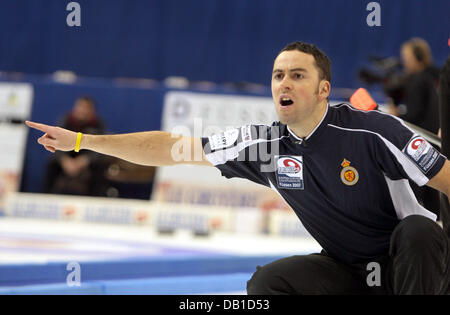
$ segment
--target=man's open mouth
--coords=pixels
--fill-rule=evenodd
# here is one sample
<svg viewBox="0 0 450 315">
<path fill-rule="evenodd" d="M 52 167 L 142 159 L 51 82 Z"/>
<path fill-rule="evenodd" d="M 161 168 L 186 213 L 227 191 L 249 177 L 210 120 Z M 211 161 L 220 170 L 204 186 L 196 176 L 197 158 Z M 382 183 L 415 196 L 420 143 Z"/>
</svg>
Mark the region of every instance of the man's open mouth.
<svg viewBox="0 0 450 315">
<path fill-rule="evenodd" d="M 293 104 L 293 101 L 288 97 L 284 97 L 280 98 L 280 105 L 283 106 L 288 106 Z"/>
</svg>

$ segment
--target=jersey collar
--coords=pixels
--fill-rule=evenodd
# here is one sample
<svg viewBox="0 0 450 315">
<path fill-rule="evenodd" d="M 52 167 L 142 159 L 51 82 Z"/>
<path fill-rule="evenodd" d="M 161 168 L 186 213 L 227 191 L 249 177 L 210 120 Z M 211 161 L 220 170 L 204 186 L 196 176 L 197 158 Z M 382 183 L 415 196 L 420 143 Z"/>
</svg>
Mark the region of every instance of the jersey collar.
<svg viewBox="0 0 450 315">
<path fill-rule="evenodd" d="M 321 120 L 309 135 L 305 138 L 300 138 L 293 133 L 288 126 L 286 126 L 292 141 L 296 143 L 301 144 L 305 142 L 309 143 L 314 139 L 319 136 L 319 135 L 326 125 L 326 121 L 328 120 L 329 107 L 329 103 L 328 102 L 326 109 L 326 111 L 323 116 Z"/>
</svg>

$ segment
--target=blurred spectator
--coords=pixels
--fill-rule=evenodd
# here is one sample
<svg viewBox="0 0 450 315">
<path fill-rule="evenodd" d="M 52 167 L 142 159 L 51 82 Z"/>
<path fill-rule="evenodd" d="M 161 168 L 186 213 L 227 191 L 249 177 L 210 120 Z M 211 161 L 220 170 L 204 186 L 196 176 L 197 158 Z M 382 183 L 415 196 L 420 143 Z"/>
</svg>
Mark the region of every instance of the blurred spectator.
<svg viewBox="0 0 450 315">
<path fill-rule="evenodd" d="M 406 113 L 401 113 L 395 110 L 391 113 L 398 116 L 406 121 L 431 132 L 437 135 L 439 130 L 439 103 L 437 90 L 439 79 L 439 69 L 433 66 L 431 51 L 428 44 L 425 40 L 418 38 L 414 38 L 404 43 L 401 48 L 401 58 L 406 74 L 402 102 L 406 107 Z M 419 202 L 427 209 L 435 213 L 439 216 L 440 211 L 439 196 L 438 192 L 426 186 L 420 187 L 413 183 L 411 185 Z"/>
<path fill-rule="evenodd" d="M 78 153 L 57 151 L 48 162 L 44 186 L 44 193 L 97 196 L 104 196 L 107 184 L 104 174 L 105 174 L 106 165 L 100 155 L 91 151 L 81 151 Z M 77 132 L 89 134 L 104 134 L 104 127 L 103 123 L 96 112 L 94 99 L 83 95 L 76 100 L 72 110 L 63 120 L 61 127 Z"/>
<path fill-rule="evenodd" d="M 402 103 L 406 106 L 406 113 L 394 112 L 394 114 L 415 125 L 431 132 L 437 135 L 439 128 L 439 110 L 437 89 L 439 77 L 439 69 L 433 66 L 431 51 L 428 44 L 425 40 L 418 38 L 414 38 L 402 44 L 401 51 L 402 62 L 406 73 L 406 78 Z"/>
</svg>

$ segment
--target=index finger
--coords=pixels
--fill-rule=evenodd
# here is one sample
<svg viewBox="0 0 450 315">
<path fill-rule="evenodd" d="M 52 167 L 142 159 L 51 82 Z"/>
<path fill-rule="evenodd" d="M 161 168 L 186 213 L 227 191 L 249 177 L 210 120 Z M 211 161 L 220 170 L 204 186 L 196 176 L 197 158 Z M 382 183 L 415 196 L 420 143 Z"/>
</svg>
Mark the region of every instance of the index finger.
<svg viewBox="0 0 450 315">
<path fill-rule="evenodd" d="M 52 126 L 44 125 L 46 124 L 37 123 L 29 121 L 25 121 L 26 125 L 30 127 L 41 131 L 44 132 L 48 133 L 50 131 L 51 127 Z"/>
</svg>

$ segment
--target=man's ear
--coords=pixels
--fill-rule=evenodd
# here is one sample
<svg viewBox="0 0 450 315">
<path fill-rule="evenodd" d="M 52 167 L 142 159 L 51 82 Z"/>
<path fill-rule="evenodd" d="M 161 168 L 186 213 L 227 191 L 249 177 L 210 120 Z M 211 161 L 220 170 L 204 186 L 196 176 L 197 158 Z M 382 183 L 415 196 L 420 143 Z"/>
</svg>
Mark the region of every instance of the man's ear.
<svg viewBox="0 0 450 315">
<path fill-rule="evenodd" d="M 329 96 L 331 88 L 331 85 L 329 81 L 325 80 L 321 80 L 319 84 L 319 100 L 327 99 Z"/>
</svg>

